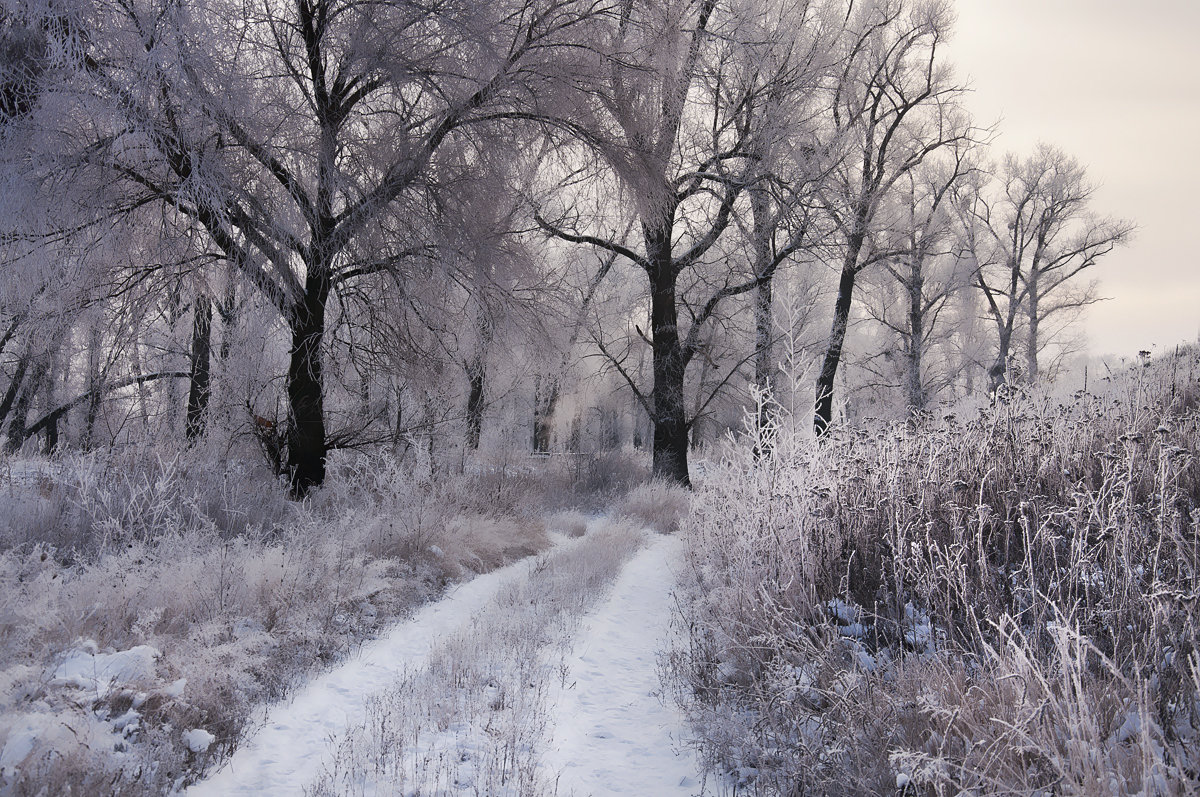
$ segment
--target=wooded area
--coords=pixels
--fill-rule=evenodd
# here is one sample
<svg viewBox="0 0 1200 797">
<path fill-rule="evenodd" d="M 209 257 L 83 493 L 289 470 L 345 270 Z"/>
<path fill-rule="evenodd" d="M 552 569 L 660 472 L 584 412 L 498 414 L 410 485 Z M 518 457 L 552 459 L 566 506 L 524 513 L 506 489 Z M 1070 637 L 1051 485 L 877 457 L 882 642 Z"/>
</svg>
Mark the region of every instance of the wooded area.
<svg viewBox="0 0 1200 797">
<path fill-rule="evenodd" d="M 68 0 L 51 4 L 5 0 L 0 5 L 0 424 L 9 449 L 120 446 L 149 441 L 222 447 L 256 439 L 298 498 L 323 482 L 331 448 L 391 447 L 401 456 L 429 456 L 493 446 L 540 452 L 650 446 L 655 474 L 687 485 L 689 449 L 740 427 L 747 408 L 768 423 L 772 404 L 811 405 L 818 436 L 841 416 L 918 413 L 935 402 L 1051 377 L 1078 342 L 1071 323 L 1098 295 L 1088 269 L 1132 233 L 1131 223 L 1097 216 L 1088 205 L 1095 188 L 1074 158 L 1048 145 L 1020 155 L 989 152 L 990 131 L 963 109 L 964 81 L 941 56 L 954 22 L 950 3 L 925 0 L 500 0 L 496 2 L 316 0 Z M 799 382 L 812 393 L 785 396 Z"/>
</svg>

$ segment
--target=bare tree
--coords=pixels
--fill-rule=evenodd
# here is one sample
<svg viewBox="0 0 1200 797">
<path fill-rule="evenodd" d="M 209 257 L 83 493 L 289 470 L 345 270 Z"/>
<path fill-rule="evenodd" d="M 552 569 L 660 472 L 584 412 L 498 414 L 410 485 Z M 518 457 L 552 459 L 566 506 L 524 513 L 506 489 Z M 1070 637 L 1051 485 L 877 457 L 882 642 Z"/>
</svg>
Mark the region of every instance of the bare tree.
<svg viewBox="0 0 1200 797">
<path fill-rule="evenodd" d="M 963 198 L 962 205 L 972 226 L 969 249 L 976 262 L 973 280 L 985 298 L 986 310 L 996 327 L 996 356 L 988 371 L 993 392 L 1007 381 L 1009 364 L 1019 319 L 1025 321 L 1025 379 L 1031 383 L 1039 377 L 1038 355 L 1045 345 L 1041 332 L 1045 321 L 1097 301 L 1092 285 L 1081 283 L 1079 276 L 1133 233 L 1133 223 L 1095 216 L 1088 207 L 1095 190 L 1081 165 L 1058 149 L 1042 144 L 1026 159 L 1007 155 L 1002 168 L 1001 183 L 994 192 L 985 184 L 978 184 Z"/>
<path fill-rule="evenodd" d="M 940 330 L 941 317 L 956 293 L 968 286 L 971 275 L 967 259 L 962 256 L 962 246 L 953 207 L 956 188 L 976 170 L 971 164 L 969 143 L 944 148 L 944 157 L 936 157 L 908 175 L 892 198 L 895 218 L 887 247 L 899 253 L 881 263 L 886 275 L 879 300 L 865 303 L 868 314 L 898 338 L 899 352 L 887 351 L 888 356 L 899 353 L 903 394 L 909 411 L 923 411 L 929 399 L 949 384 L 953 377 L 948 360 L 944 358 L 939 371 L 928 361 L 938 347 L 946 344 L 953 330 Z"/>
<path fill-rule="evenodd" d="M 569 206 L 555 217 L 537 216 L 548 235 L 617 255 L 641 270 L 648 279 L 649 331 L 641 336 L 652 350 L 652 388 L 645 392 L 624 365 L 627 353 L 608 353 L 654 423 L 654 474 L 684 484 L 690 483 L 687 459 L 690 422 L 685 408 L 685 371 L 703 346 L 706 326 L 718 318 L 727 301 L 760 288 L 800 243 L 802 237 L 756 264 L 734 254 L 720 242 L 737 216 L 739 196 L 757 177 L 751 164 L 757 156 L 749 147 L 752 123 L 783 86 L 802 83 L 791 74 L 800 68 L 801 58 L 761 59 L 750 52 L 765 31 L 774 45 L 788 29 L 796 38 L 804 34 L 805 2 L 790 16 L 749 5 L 720 6 L 713 0 L 649 0 L 623 3 L 615 19 L 609 60 L 583 114 L 578 137 L 596 152 L 631 204 L 616 211 L 620 218 L 636 217 L 640 234 L 634 242 L 610 234 L 619 223 L 590 228 Z M 730 371 L 708 382 L 722 390 L 742 365 L 737 361 Z"/>
<path fill-rule="evenodd" d="M 814 423 L 817 434 L 823 434 L 832 420 L 835 382 L 850 321 L 856 279 L 865 268 L 895 256 L 877 236 L 886 199 L 908 174 L 941 148 L 970 139 L 973 130 L 958 104 L 962 89 L 953 83 L 947 67 L 938 61 L 939 50 L 952 21 L 949 5 L 941 0 L 890 0 L 856 8 L 851 5 L 845 45 L 845 64 L 833 98 L 831 112 L 833 125 L 846 145 L 843 162 L 829 191 L 827 206 L 841 241 L 841 265 L 829 340 L 817 380 Z"/>
<path fill-rule="evenodd" d="M 838 143 L 830 134 L 826 118 L 828 86 L 840 67 L 837 43 L 844 22 L 835 3 L 786 4 L 759 17 L 759 29 L 743 53 L 757 79 L 764 80 L 764 91 L 747 94 L 744 108 L 752 173 L 747 190 L 749 209 L 738 225 L 747 239 L 758 284 L 754 292 L 754 384 L 763 396 L 774 395 L 778 359 L 774 350 L 778 332 L 774 317 L 775 277 L 789 260 L 802 252 L 812 255 L 828 235 L 819 213 L 822 187 L 837 162 Z M 756 421 L 761 436 L 771 425 L 774 401 L 761 400 Z"/>
<path fill-rule="evenodd" d="M 377 240 L 382 218 L 408 215 L 430 179 L 440 149 L 468 128 L 494 125 L 544 101 L 545 89 L 569 69 L 571 48 L 584 34 L 574 29 L 598 13 L 592 3 L 569 0 L 530 0 L 473 5 L 388 3 L 366 4 L 345 0 L 306 0 L 261 6 L 214 0 L 202 4 L 100 2 L 55 19 L 59 47 L 73 56 L 77 109 L 89 110 L 100 100 L 112 116 L 98 118 L 99 135 L 78 149 L 87 164 L 122 182 L 139 203 L 158 201 L 207 235 L 213 247 L 232 263 L 289 325 L 287 464 L 294 493 L 300 497 L 324 480 L 327 443 L 322 355 L 329 298 L 345 284 L 398 266 L 414 249 Z"/>
</svg>

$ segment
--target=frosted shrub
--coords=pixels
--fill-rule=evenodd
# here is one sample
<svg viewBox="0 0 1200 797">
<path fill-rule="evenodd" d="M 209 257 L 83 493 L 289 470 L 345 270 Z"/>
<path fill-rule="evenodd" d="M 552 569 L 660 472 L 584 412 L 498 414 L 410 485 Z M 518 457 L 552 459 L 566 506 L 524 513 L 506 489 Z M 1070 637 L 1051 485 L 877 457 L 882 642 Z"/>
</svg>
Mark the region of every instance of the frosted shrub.
<svg viewBox="0 0 1200 797">
<path fill-rule="evenodd" d="M 479 573 L 494 569 L 505 562 L 533 554 L 545 547 L 549 541 L 543 524 L 539 521 L 520 519 L 498 518 L 472 514 L 456 515 L 447 525 L 443 533 L 438 538 L 445 550 L 454 552 L 457 562 L 471 571 Z"/>
<path fill-rule="evenodd" d="M 287 499 L 285 487 L 263 467 L 234 460 L 218 469 L 189 452 L 171 455 L 112 453 L 54 461 L 9 461 L 0 497 L 24 514 L 8 515 L 0 552 L 0 745 L 8 763 L 0 778 L 0 793 L 164 793 L 189 781 L 235 748 L 256 705 L 282 697 L 317 667 L 341 657 L 392 619 L 434 596 L 449 583 L 538 551 L 548 542 L 534 505 L 522 513 L 465 511 L 462 501 L 419 481 L 388 458 L 339 453 L 331 459 L 328 484 L 302 504 Z M 86 651 L 115 656 L 146 645 L 161 653 L 141 682 L 103 692 L 83 690 L 52 677 L 58 662 Z M 214 738 L 202 751 L 191 750 L 183 732 L 194 730 L 190 740 Z M 57 733 L 66 721 L 75 733 Z"/>
<path fill-rule="evenodd" d="M 565 476 L 569 479 L 570 494 L 581 504 L 593 509 L 607 510 L 609 504 L 650 479 L 650 470 L 648 458 L 644 453 L 631 450 L 617 450 L 570 457 L 560 465 L 566 470 Z"/>
<path fill-rule="evenodd" d="M 677 486 L 660 481 L 654 481 L 639 486 L 630 491 L 616 506 L 615 511 L 620 515 L 631 519 L 661 533 L 672 533 L 678 530 L 681 522 L 686 516 L 689 510 L 689 497 L 687 491 Z"/>
<path fill-rule="evenodd" d="M 548 518 L 546 524 L 547 530 L 563 534 L 569 537 L 582 537 L 587 533 L 589 522 L 587 517 L 578 511 L 570 510 L 564 510 L 555 513 Z"/>
<path fill-rule="evenodd" d="M 690 644 L 674 654 L 670 666 L 708 762 L 728 774 L 731 787 L 762 793 L 892 793 L 898 786 L 936 793 L 1185 794 L 1200 786 L 1200 692 L 1197 688 L 1200 624 L 1187 596 L 1200 595 L 1200 419 L 1193 389 L 1183 390 L 1151 368 L 1115 378 L 1101 395 L 1019 394 L 997 406 L 947 413 L 920 422 L 860 429 L 836 428 L 819 444 L 781 424 L 770 437 L 731 447 L 695 494 L 693 512 L 683 525 L 689 565 L 682 609 Z"/>
</svg>

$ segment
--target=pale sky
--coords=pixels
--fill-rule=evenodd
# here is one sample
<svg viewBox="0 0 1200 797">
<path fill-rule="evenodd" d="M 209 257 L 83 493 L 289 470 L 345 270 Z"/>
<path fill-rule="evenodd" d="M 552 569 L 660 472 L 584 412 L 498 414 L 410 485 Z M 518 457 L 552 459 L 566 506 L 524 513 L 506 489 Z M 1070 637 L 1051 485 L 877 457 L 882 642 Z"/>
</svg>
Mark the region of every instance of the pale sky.
<svg viewBox="0 0 1200 797">
<path fill-rule="evenodd" d="M 966 102 L 981 125 L 1000 121 L 992 152 L 1027 154 L 1038 140 L 1058 146 L 1085 164 L 1090 178 L 1101 184 L 1093 205 L 1099 212 L 1136 221 L 1138 229 L 1133 242 L 1105 257 L 1091 273 L 1100 280 L 1100 295 L 1113 298 L 1089 308 L 1086 321 L 1091 353 L 1132 356 L 1140 349 L 1166 350 L 1183 341 L 1196 341 L 1200 326 L 1200 54 L 1200 0 L 954 0 L 958 21 L 947 55 L 973 89 Z"/>
</svg>

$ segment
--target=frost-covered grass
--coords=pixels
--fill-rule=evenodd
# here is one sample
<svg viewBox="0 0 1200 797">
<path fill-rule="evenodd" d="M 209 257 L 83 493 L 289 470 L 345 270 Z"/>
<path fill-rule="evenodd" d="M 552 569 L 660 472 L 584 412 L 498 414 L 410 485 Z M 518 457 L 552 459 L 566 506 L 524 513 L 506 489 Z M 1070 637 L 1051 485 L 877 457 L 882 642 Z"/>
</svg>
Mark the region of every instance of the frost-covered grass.
<svg viewBox="0 0 1200 797">
<path fill-rule="evenodd" d="M 453 631 L 433 653 L 427 667 L 408 674 L 396 686 L 370 700 L 367 721 L 349 730 L 341 739 L 323 776 L 308 791 L 313 795 L 438 794 L 510 795 L 524 797 L 555 793 L 552 775 L 539 765 L 548 730 L 547 695 L 555 681 L 564 677 L 563 660 L 573 627 L 646 538 L 639 525 L 598 520 L 583 538 L 574 540 L 540 557 L 525 578 L 507 585 L 488 608 L 472 617 L 469 625 Z"/>
<path fill-rule="evenodd" d="M 690 643 L 673 655 L 671 671 L 709 764 L 729 775 L 729 789 L 748 794 L 1187 794 L 1200 788 L 1200 473 L 1200 388 L 1195 350 L 1182 358 L 1120 375 L 1094 393 L 1017 395 L 997 405 L 875 429 L 839 429 L 820 445 L 784 425 L 770 441 L 773 456 L 756 463 L 751 440 L 709 469 L 683 530 L 690 564 L 681 612 Z"/>
<path fill-rule="evenodd" d="M 615 511 L 619 514 L 663 534 L 678 532 L 681 523 L 689 511 L 689 498 L 686 491 L 676 486 L 660 481 L 652 481 L 635 487 L 616 504 Z"/>
<path fill-rule="evenodd" d="M 548 497 L 535 472 L 484 467 L 466 475 L 416 475 L 385 457 L 340 455 L 332 461 L 327 484 L 303 504 L 287 500 L 285 488 L 262 467 L 237 461 L 216 465 L 200 451 L 173 455 L 143 452 L 4 462 L 0 473 L 0 793 L 162 793 L 189 780 L 235 748 L 256 705 L 282 697 L 309 674 L 346 654 L 392 619 L 439 594 L 446 585 L 543 549 L 548 540 L 543 519 Z M 553 506 L 569 504 L 572 494 L 568 476 L 551 474 L 561 482 Z M 96 671 L 90 681 L 62 677 L 66 665 Z M 137 659 L 139 666 L 107 668 L 110 663 Z"/>
</svg>

